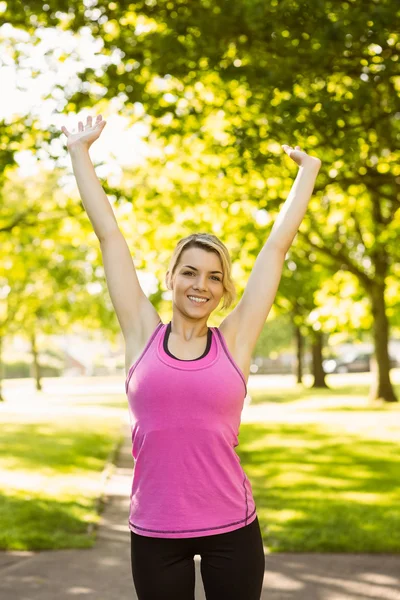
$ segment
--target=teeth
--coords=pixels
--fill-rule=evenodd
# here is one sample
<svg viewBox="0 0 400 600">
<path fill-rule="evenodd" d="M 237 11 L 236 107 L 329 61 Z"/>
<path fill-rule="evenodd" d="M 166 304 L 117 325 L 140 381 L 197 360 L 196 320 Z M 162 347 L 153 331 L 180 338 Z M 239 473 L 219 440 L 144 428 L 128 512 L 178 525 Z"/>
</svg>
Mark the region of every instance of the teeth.
<svg viewBox="0 0 400 600">
<path fill-rule="evenodd" d="M 190 297 L 189 295 L 189 299 L 190 299 L 198 303 L 204 303 L 208 300 L 206 299 L 202 300 L 194 298 L 195 297 Z"/>
</svg>

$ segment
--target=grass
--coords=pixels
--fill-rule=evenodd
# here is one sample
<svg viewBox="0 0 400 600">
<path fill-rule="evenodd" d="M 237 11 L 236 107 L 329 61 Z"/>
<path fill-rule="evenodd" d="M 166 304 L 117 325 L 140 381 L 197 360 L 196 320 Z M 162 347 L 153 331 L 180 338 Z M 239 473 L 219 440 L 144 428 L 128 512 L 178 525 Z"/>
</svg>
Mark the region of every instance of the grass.
<svg viewBox="0 0 400 600">
<path fill-rule="evenodd" d="M 369 374 L 328 375 L 327 381 L 331 389 L 304 389 L 296 384 L 286 387 L 288 381 L 281 378 L 281 386 L 271 383 L 260 389 L 250 389 L 251 407 L 265 407 L 264 422 L 242 422 L 237 453 L 252 484 L 266 551 L 273 552 L 345 552 L 400 553 L 400 403 L 383 404 L 368 402 Z M 392 378 L 397 395 L 400 399 L 399 371 Z"/>
<path fill-rule="evenodd" d="M 280 376 L 267 376 L 267 385 L 261 387 L 257 383 L 257 379 L 261 382 L 266 380 L 262 377 L 255 378 L 256 385 L 250 391 L 252 398 L 252 404 L 259 404 L 267 402 L 277 404 L 284 404 L 300 402 L 304 405 L 305 399 L 312 410 L 360 410 L 364 411 L 387 410 L 400 410 L 400 403 L 388 403 L 381 401 L 369 402 L 368 397 L 373 377 L 372 373 L 352 373 L 348 374 L 335 374 L 327 375 L 325 380 L 329 388 L 312 388 L 313 377 L 309 375 L 303 376 L 303 384 L 297 384 L 295 376 L 288 375 Z M 400 401 L 400 369 L 391 369 L 391 380 L 396 394 Z"/>
<path fill-rule="evenodd" d="M 393 441 L 381 441 L 361 435 L 350 435 L 316 423 L 295 424 L 275 423 L 267 425 L 245 423 L 241 426 L 239 452 L 244 468 L 251 482 L 262 529 L 264 544 L 271 552 L 281 551 L 324 552 L 400 552 L 400 465 L 398 456 L 399 426 L 397 443 Z"/>
<path fill-rule="evenodd" d="M 400 553 L 400 463 L 398 455 L 400 436 L 400 404 L 372 405 L 367 400 L 369 390 L 367 375 L 329 375 L 330 390 L 303 389 L 284 378 L 269 378 L 263 389 L 248 385 L 252 402 L 240 428 L 239 445 L 236 450 L 252 485 L 266 552 L 359 552 Z M 99 392 L 74 393 L 59 382 L 61 391 L 53 394 L 37 393 L 34 402 L 23 394 L 24 400 L 9 400 L 0 406 L 2 435 L 0 445 L 0 548 L 18 550 L 77 548 L 91 547 L 95 540 L 95 532 L 88 533 L 88 525 L 99 521 L 97 500 L 101 490 L 101 474 L 107 457 L 119 439 L 122 421 L 128 412 L 125 394 L 102 394 L 100 381 Z M 251 422 L 253 411 L 259 411 L 258 419 Z M 396 392 L 400 398 L 400 390 L 396 382 Z"/>
<path fill-rule="evenodd" d="M 88 411 L 91 401 L 90 397 L 85 406 L 83 398 L 71 398 L 69 403 L 59 395 L 51 401 L 41 402 L 46 395 L 38 393 L 34 403 L 7 402 L 0 404 L 1 431 L 0 448 L 0 548 L 10 550 L 37 550 L 93 547 L 96 537 L 94 527 L 99 521 L 98 501 L 103 491 L 102 473 L 107 459 L 121 441 L 121 427 L 125 406 L 120 394 L 113 399 L 111 411 L 104 408 L 110 401 L 110 396 L 106 397 L 103 405 L 100 393 L 97 397 L 98 409 Z"/>
</svg>

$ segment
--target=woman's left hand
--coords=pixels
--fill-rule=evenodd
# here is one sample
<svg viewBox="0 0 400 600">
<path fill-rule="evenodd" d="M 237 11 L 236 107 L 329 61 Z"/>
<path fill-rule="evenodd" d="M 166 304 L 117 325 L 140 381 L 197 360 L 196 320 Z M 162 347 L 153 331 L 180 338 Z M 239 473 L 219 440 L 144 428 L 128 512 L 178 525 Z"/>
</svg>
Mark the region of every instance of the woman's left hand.
<svg viewBox="0 0 400 600">
<path fill-rule="evenodd" d="M 292 147 L 285 144 L 281 146 L 291 159 L 299 166 L 304 167 L 308 165 L 317 167 L 319 168 L 322 164 L 320 159 L 309 155 L 305 152 L 301 150 L 299 146 Z"/>
</svg>

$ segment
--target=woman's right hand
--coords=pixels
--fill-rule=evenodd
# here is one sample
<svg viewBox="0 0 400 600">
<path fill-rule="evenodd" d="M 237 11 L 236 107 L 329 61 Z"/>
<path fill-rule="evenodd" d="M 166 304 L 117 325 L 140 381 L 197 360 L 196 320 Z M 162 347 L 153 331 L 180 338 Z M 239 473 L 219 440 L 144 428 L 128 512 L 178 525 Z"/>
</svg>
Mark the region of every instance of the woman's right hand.
<svg viewBox="0 0 400 600">
<path fill-rule="evenodd" d="M 68 149 L 77 144 L 81 144 L 85 146 L 89 149 L 93 142 L 98 139 L 107 121 L 102 120 L 102 116 L 98 115 L 94 124 L 92 126 L 92 117 L 88 115 L 85 128 L 82 121 L 78 122 L 78 133 L 72 133 L 67 130 L 65 126 L 61 126 L 61 130 L 67 137 L 67 145 Z"/>
</svg>

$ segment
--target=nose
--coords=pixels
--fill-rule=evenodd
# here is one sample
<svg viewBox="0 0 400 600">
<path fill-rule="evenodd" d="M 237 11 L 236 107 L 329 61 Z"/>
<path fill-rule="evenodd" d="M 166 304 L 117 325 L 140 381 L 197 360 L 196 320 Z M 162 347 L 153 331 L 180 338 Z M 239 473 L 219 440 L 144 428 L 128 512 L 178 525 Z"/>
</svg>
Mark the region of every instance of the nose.
<svg viewBox="0 0 400 600">
<path fill-rule="evenodd" d="M 206 285 L 202 280 L 198 280 L 193 286 L 193 289 L 200 291 L 206 291 L 207 289 Z"/>
</svg>

